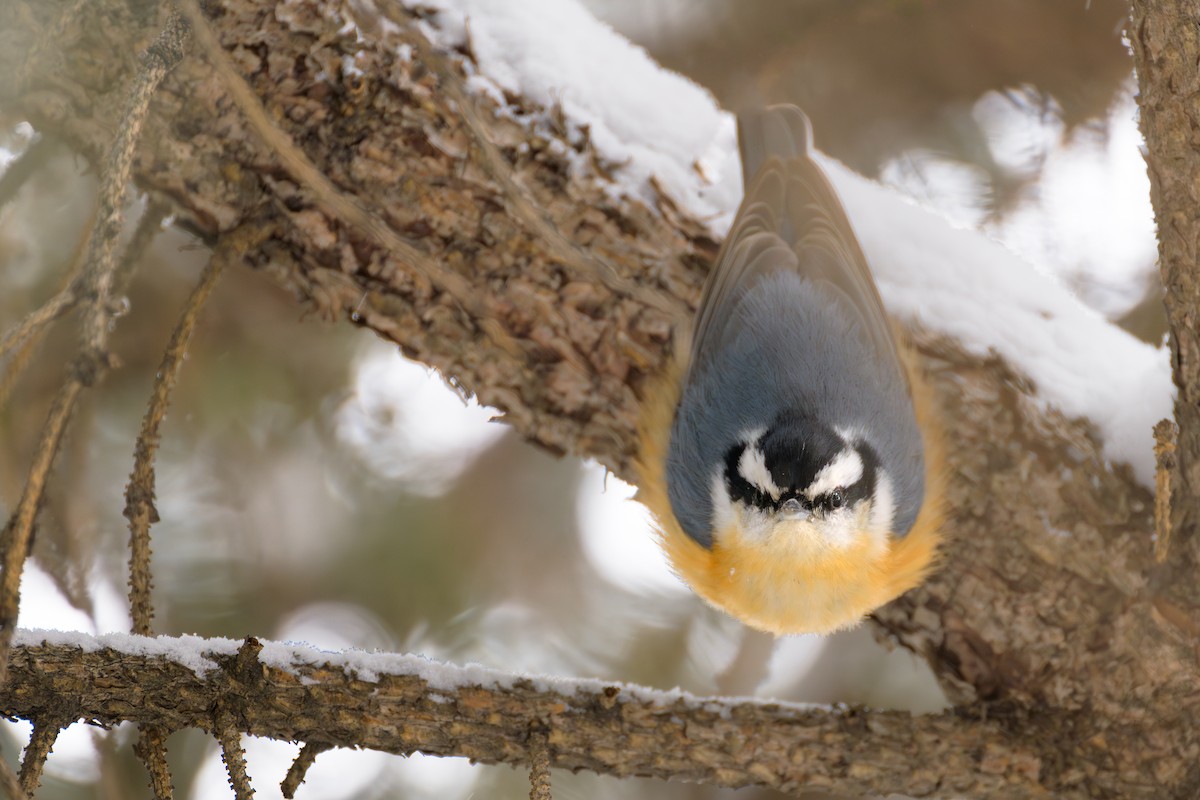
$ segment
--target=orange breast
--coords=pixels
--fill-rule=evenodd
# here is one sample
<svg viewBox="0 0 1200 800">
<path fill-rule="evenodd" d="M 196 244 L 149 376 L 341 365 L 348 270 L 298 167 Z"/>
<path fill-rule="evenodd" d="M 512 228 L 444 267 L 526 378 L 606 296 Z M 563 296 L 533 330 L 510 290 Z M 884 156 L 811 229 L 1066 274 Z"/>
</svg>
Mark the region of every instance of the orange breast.
<svg viewBox="0 0 1200 800">
<path fill-rule="evenodd" d="M 911 531 L 904 537 L 878 542 L 868 535 L 858 536 L 850 547 L 835 549 L 785 535 L 751 538 L 734 526 L 715 532 L 713 548 L 707 549 L 685 534 L 672 512 L 668 496 L 665 469 L 671 427 L 681 385 L 682 368 L 674 363 L 644 404 L 639 422 L 638 498 L 656 517 L 659 540 L 677 574 L 704 600 L 754 628 L 778 634 L 830 632 L 856 624 L 871 611 L 919 584 L 935 564 L 942 520 L 943 464 L 940 438 L 930 435 L 932 421 L 921 417 L 928 407 L 924 390 L 913 382 L 913 395 L 926 447 L 926 500 Z"/>
</svg>

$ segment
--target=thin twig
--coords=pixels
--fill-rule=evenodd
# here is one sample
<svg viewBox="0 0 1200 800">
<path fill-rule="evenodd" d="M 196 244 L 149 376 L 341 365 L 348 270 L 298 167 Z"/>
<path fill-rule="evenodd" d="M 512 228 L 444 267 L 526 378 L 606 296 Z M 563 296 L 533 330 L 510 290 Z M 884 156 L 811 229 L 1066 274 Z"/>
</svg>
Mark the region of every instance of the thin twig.
<svg viewBox="0 0 1200 800">
<path fill-rule="evenodd" d="M 27 800 L 27 796 L 21 786 L 20 780 L 8 762 L 0 757 L 0 792 L 2 790 L 9 800 Z"/>
<path fill-rule="evenodd" d="M 531 731 L 529 739 L 530 761 L 530 800 L 552 800 L 550 768 L 549 742 L 547 733 L 542 730 Z"/>
<path fill-rule="evenodd" d="M 26 336 L 21 344 L 12 353 L 4 367 L 3 373 L 0 377 L 0 409 L 6 406 L 19 377 L 32 360 L 33 354 L 44 335 L 50 328 L 46 325 L 42 325 Z"/>
<path fill-rule="evenodd" d="M 159 431 L 196 319 L 224 264 L 224 258 L 211 258 L 203 271 L 200 281 L 189 297 L 180 320 L 170 340 L 156 376 L 151 399 L 135 449 L 134 468 L 126 492 L 125 516 L 129 519 L 131 535 L 130 578 L 130 605 L 134 633 L 152 636 L 153 607 L 151 600 L 152 579 L 149 527 L 158 517 L 153 504 L 155 476 L 153 462 L 159 439 Z M 148 772 L 156 800 L 172 800 L 173 790 L 170 772 L 166 759 L 166 729 L 151 724 L 142 728 L 135 750 Z M 115 282 L 118 287 L 124 284 L 159 231 L 169 207 L 163 203 L 155 203 L 147 208 L 130 243 Z"/>
<path fill-rule="evenodd" d="M 303 746 L 291 765 L 284 779 L 281 783 L 281 790 L 283 797 L 292 800 L 301 783 L 303 783 L 308 770 L 315 762 L 317 756 L 331 747 L 328 745 L 311 742 L 306 742 Z"/>
<path fill-rule="evenodd" d="M 341 192 L 293 141 L 268 116 L 258 96 L 234 66 L 195 0 L 180 0 L 180 5 L 192 22 L 196 39 L 208 60 L 220 77 L 234 102 L 263 142 L 279 159 L 286 170 L 312 193 L 317 203 L 333 216 L 370 237 L 379 246 L 405 263 L 433 285 L 446 293 L 471 314 L 499 345 L 514 353 L 519 352 L 519 347 L 497 322 L 489 317 L 478 292 L 463 276 L 441 268 L 428 256 L 353 198 Z"/>
<path fill-rule="evenodd" d="M 152 577 L 150 566 L 151 550 L 149 528 L 159 518 L 154 504 L 155 488 L 154 460 L 160 440 L 160 432 L 190 339 L 201 310 L 221 273 L 225 258 L 211 258 L 205 268 L 200 280 L 188 299 L 181 317 L 170 339 L 157 373 L 151 397 L 135 447 L 133 470 L 126 488 L 124 516 L 128 519 L 131 538 L 129 593 L 134 633 L 147 636 L 152 635 L 153 608 L 151 598 Z"/>
<path fill-rule="evenodd" d="M 11 355 L 0 374 L 0 410 L 6 406 L 19 377 L 31 362 L 42 337 L 38 334 L 30 337 Z"/>
<path fill-rule="evenodd" d="M 216 735 L 222 749 L 222 759 L 226 767 L 230 785 L 233 788 L 236 800 L 251 800 L 254 793 L 246 767 L 244 750 L 241 743 L 241 735 L 229 714 L 225 713 L 218 717 L 217 722 Z"/>
<path fill-rule="evenodd" d="M 57 293 L 44 304 L 28 314 L 19 322 L 7 331 L 0 343 L 0 359 L 5 356 L 12 350 L 30 338 L 38 334 L 47 326 L 71 310 L 77 304 L 79 299 L 72 284 Z"/>
<path fill-rule="evenodd" d="M 1154 553 L 1156 562 L 1163 563 L 1168 555 L 1171 539 L 1172 475 L 1177 467 L 1176 448 L 1177 427 L 1171 420 L 1163 419 L 1154 426 L 1156 469 L 1155 514 L 1155 530 Z"/>
<path fill-rule="evenodd" d="M 38 789 L 46 761 L 63 726 L 57 720 L 37 719 L 34 723 L 30 740 L 23 753 L 20 775 L 20 786 L 27 795 L 33 795 Z"/>
<path fill-rule="evenodd" d="M 159 725 L 146 725 L 139 730 L 139 737 L 133 748 L 135 753 L 143 763 L 149 775 L 155 800 L 172 800 L 173 796 L 172 780 L 165 756 L 167 731 Z"/>
<path fill-rule="evenodd" d="M 29 362 L 38 344 L 49 328 L 51 322 L 61 317 L 78 304 L 79 297 L 77 289 L 78 277 L 82 270 L 89 237 L 88 233 L 94 225 L 95 211 L 93 211 L 86 227 L 82 229 L 69 261 L 69 266 L 64 272 L 57 293 L 39 309 L 29 315 L 5 336 L 5 340 L 0 345 L 0 359 L 9 354 L 9 347 L 15 347 L 0 379 L 0 408 L 5 406 L 15 384 Z M 58 302 L 68 302 L 68 307 L 56 311 L 52 306 Z M 49 316 L 45 321 L 31 320 L 35 316 Z M 27 330 L 19 331 L 23 326 Z M 63 301 L 68 296 L 70 301 Z M 14 340 L 9 342 L 10 335 Z"/>
<path fill-rule="evenodd" d="M 20 577 L 32 539 L 35 519 L 41 503 L 49 473 L 78 396 L 83 388 L 83 383 L 72 376 L 64 384 L 56 395 L 46 419 L 22 495 L 0 538 L 0 549 L 3 559 L 3 569 L 0 573 L 0 687 L 6 682 L 8 671 L 8 655 L 18 616 Z"/>
<path fill-rule="evenodd" d="M 7 680 L 9 652 L 18 614 L 20 578 L 32 540 L 35 521 L 43 499 L 46 483 L 76 402 L 83 388 L 93 385 L 110 362 L 106 349 L 113 312 L 110 301 L 114 282 L 114 257 L 134 148 L 148 109 L 149 98 L 168 70 L 181 60 L 187 35 L 187 22 L 173 10 L 163 31 L 143 55 L 144 70 L 136 78 L 104 172 L 99 219 L 90 240 L 79 294 L 89 298 L 81 330 L 81 351 L 72 364 L 47 418 L 22 495 L 0 538 L 3 571 L 0 575 L 0 686 Z"/>
<path fill-rule="evenodd" d="M 104 349 L 113 312 L 111 304 L 115 266 L 114 255 L 121 226 L 134 152 L 149 109 L 150 100 L 161 82 L 173 67 L 182 60 L 189 31 L 187 21 L 173 8 L 162 32 L 143 55 L 143 67 L 133 85 L 118 132 L 107 161 L 100 203 L 101 213 L 90 243 L 84 282 L 85 290 L 91 301 L 84 315 L 82 330 L 82 340 L 85 351 L 101 364 L 105 359 Z"/>
</svg>

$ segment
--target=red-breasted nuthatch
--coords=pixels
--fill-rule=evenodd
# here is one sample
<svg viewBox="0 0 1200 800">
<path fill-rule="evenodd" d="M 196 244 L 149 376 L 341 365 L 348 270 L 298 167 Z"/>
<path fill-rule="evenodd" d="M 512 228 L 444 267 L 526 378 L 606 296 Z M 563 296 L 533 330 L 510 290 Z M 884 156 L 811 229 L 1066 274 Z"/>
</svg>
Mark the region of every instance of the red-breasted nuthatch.
<svg viewBox="0 0 1200 800">
<path fill-rule="evenodd" d="M 832 186 L 809 152 L 811 130 L 807 117 L 794 106 L 776 106 L 738 120 L 745 195 L 703 291 L 687 360 L 676 359 L 658 390 L 644 404 L 640 423 L 639 496 L 658 520 L 660 541 L 677 573 L 705 600 L 755 628 L 776 633 L 828 632 L 854 624 L 866 614 L 918 584 L 934 563 L 941 525 L 938 441 L 920 416 L 922 395 L 894 335 L 863 253 Z"/>
</svg>

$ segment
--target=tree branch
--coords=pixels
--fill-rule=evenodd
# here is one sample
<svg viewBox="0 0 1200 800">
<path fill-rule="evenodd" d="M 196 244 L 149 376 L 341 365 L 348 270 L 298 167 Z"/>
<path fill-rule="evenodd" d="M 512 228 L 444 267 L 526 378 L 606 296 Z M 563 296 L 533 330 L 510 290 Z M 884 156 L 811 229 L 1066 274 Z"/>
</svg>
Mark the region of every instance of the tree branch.
<svg viewBox="0 0 1200 800">
<path fill-rule="evenodd" d="M 20 780 L 23 791 L 28 795 L 33 795 L 39 786 L 45 763 L 61 730 L 75 720 L 57 719 L 35 716 L 30 740 L 23 753 Z"/>
<path fill-rule="evenodd" d="M 295 795 L 301 783 L 303 783 L 308 770 L 315 762 L 318 755 L 328 749 L 329 746 L 310 741 L 304 744 L 291 765 L 281 784 L 281 792 L 284 798 L 291 800 Z"/>
<path fill-rule="evenodd" d="M 78 644 L 25 644 L 13 650 L 11 685 L 0 691 L 0 711 L 23 717 L 57 712 L 107 725 L 126 720 L 164 724 L 171 730 L 194 726 L 222 734 L 222 741 L 237 741 L 233 730 L 282 740 L 317 741 L 326 746 L 362 746 L 390 753 L 464 756 L 483 763 L 529 764 L 530 730 L 545 731 L 550 767 L 622 776 L 644 776 L 732 786 L 764 785 L 787 792 L 814 787 L 834 787 L 850 793 L 907 792 L 932 797 L 1020 797 L 1037 795 L 1041 763 L 1038 739 L 1012 735 L 1001 720 L 972 719 L 953 713 L 916 717 L 905 713 L 808 706 L 752 700 L 708 699 L 626 685 L 509 675 L 477 667 L 453 667 L 416 657 L 358 653 L 333 655 L 312 649 L 270 644 L 261 653 L 231 641 L 128 637 L 118 648 L 79 634 Z M 188 665 L 172 659 L 170 651 L 188 653 Z M 200 658 L 212 662 L 208 670 L 193 670 Z"/>
<path fill-rule="evenodd" d="M 1197 245 L 1200 240 L 1200 161 L 1194 134 L 1200 124 L 1200 68 L 1200 11 L 1195 4 L 1176 0 L 1133 0 L 1130 37 L 1137 73 L 1140 128 L 1146 141 L 1146 157 L 1159 243 L 1159 266 L 1169 327 L 1174 381 L 1178 391 L 1174 414 L 1179 433 L 1174 474 L 1182 481 L 1176 491 L 1181 498 L 1200 498 L 1200 252 Z M 1172 505 L 1170 537 L 1190 551 L 1189 564 L 1195 564 L 1200 552 L 1197 531 L 1200 526 L 1200 503 L 1180 502 Z"/>
</svg>

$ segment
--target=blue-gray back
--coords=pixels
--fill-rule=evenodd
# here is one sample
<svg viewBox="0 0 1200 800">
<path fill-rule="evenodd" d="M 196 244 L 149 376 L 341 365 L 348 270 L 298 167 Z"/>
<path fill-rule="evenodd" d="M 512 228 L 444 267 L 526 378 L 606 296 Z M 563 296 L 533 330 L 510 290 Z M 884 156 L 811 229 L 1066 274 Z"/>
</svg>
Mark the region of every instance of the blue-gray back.
<svg viewBox="0 0 1200 800">
<path fill-rule="evenodd" d="M 909 388 L 883 306 L 857 240 L 832 187 L 809 154 L 810 129 L 805 115 L 792 106 L 777 106 L 738 121 L 746 188 L 744 200 L 706 285 L 697 319 L 688 369 L 672 432 L 667 465 L 668 489 L 673 509 L 685 532 L 706 547 L 711 545 L 711 486 L 727 451 L 749 430 L 768 427 L 783 410 L 797 409 L 834 429 L 851 433 L 871 446 L 894 484 L 896 536 L 911 529 L 923 499 L 923 447 L 913 412 Z"/>
</svg>

